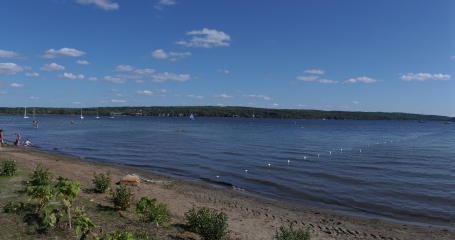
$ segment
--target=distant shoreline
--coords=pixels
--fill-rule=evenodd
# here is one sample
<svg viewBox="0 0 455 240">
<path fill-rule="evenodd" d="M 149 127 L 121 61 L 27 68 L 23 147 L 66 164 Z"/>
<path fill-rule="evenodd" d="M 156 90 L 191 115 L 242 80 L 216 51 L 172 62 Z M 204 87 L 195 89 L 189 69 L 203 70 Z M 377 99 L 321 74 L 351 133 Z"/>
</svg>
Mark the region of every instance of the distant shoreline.
<svg viewBox="0 0 455 240">
<path fill-rule="evenodd" d="M 58 108 L 36 107 L 28 107 L 27 115 L 31 116 L 34 112 L 38 115 L 72 115 L 77 116 L 81 115 L 88 116 L 100 116 L 104 117 L 111 116 L 136 116 L 189 117 L 193 113 L 195 118 L 204 117 L 233 117 L 257 119 L 304 119 L 337 120 L 408 120 L 417 121 L 423 119 L 427 121 L 455 121 L 455 117 L 421 114 L 393 112 L 370 112 L 348 111 L 330 111 L 302 109 L 276 109 L 226 106 L 227 107 L 209 106 L 201 106 L 179 107 L 174 106 L 166 107 L 161 107 L 151 106 L 149 107 L 108 107 L 76 108 Z M 0 107 L 0 114 L 6 114 L 23 116 L 25 108 Z"/>
</svg>

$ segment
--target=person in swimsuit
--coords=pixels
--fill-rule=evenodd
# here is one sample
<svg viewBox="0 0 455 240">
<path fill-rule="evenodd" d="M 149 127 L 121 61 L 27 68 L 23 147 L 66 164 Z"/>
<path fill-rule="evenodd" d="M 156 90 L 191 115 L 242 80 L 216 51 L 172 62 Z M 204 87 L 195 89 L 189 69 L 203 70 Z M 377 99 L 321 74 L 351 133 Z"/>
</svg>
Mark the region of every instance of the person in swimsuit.
<svg viewBox="0 0 455 240">
<path fill-rule="evenodd" d="M 2 148 L 3 140 L 3 129 L 0 129 L 0 148 Z"/>
</svg>

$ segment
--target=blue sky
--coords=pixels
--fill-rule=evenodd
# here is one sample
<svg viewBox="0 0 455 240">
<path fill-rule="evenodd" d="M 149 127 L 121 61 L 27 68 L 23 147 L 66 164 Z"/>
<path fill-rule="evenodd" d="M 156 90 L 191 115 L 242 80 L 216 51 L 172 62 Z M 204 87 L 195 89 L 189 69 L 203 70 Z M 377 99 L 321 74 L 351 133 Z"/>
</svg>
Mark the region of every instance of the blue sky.
<svg viewBox="0 0 455 240">
<path fill-rule="evenodd" d="M 0 2 L 0 107 L 76 107 L 131 106 L 245 106 L 271 108 L 422 113 L 441 115 L 455 115 L 455 89 L 451 70 L 455 62 L 455 44 L 453 38 L 455 29 L 455 5 L 448 0 L 430 1 L 411 0 L 389 1 L 343 1 L 331 0 L 311 1 L 291 0 L 287 1 L 169 0 L 8 0 Z"/>
</svg>

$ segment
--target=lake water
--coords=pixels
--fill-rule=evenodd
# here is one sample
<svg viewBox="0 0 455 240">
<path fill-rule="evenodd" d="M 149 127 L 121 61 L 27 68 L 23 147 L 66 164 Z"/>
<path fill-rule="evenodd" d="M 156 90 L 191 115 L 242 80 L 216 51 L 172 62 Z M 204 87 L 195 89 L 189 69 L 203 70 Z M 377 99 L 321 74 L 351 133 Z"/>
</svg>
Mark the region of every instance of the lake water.
<svg viewBox="0 0 455 240">
<path fill-rule="evenodd" d="M 15 139 L 14 132 L 20 132 L 24 141 L 28 135 L 34 149 L 82 157 L 88 160 L 122 164 L 186 179 L 201 180 L 227 184 L 261 196 L 352 213 L 450 227 L 455 220 L 455 167 L 454 163 L 455 149 L 455 126 L 436 122 L 418 123 L 414 121 L 337 121 L 274 119 L 197 118 L 194 122 L 188 118 L 156 117 L 118 117 L 111 119 L 104 117 L 97 121 L 90 116 L 83 120 L 76 116 L 37 116 L 39 130 L 34 129 L 30 119 L 14 116 L 0 115 L 0 128 L 5 129 L 5 139 L 10 143 Z M 177 128 L 185 131 L 176 132 Z"/>
</svg>

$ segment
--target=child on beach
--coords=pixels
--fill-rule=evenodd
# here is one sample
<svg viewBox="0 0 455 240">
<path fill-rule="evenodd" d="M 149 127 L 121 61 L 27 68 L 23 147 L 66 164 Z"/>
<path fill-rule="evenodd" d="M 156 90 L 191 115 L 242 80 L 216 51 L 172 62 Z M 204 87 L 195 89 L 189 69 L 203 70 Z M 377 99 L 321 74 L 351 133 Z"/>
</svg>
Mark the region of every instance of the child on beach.
<svg viewBox="0 0 455 240">
<path fill-rule="evenodd" d="M 14 144 L 16 146 L 20 146 L 20 142 L 21 136 L 20 134 L 16 132 L 15 134 L 17 138 Z"/>
<path fill-rule="evenodd" d="M 31 143 L 28 139 L 28 137 L 24 143 L 24 147 L 25 146 L 27 147 L 31 145 Z"/>
</svg>

